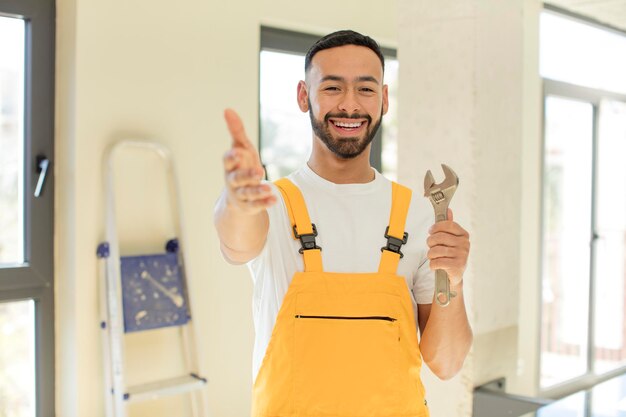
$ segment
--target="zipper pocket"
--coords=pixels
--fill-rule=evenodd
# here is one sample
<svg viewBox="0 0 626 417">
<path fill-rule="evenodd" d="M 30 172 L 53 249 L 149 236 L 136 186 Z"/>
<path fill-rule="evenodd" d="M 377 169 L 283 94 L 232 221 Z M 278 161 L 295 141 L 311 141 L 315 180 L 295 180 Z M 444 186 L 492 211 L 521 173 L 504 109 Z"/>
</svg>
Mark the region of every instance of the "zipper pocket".
<svg viewBox="0 0 626 417">
<path fill-rule="evenodd" d="M 346 320 L 379 320 L 393 322 L 398 320 L 395 318 L 384 316 L 363 316 L 359 317 L 347 316 L 327 316 L 305 315 L 295 315 L 295 318 L 302 319 L 323 319 Z"/>
</svg>

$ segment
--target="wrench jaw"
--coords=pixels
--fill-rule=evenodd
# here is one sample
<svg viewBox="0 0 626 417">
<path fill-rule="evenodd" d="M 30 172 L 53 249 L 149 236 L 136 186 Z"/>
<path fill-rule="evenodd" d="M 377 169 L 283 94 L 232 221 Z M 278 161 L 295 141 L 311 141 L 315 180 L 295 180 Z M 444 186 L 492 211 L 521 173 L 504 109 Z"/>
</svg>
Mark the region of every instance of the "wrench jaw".
<svg viewBox="0 0 626 417">
<path fill-rule="evenodd" d="M 454 187 L 458 186 L 459 182 L 459 179 L 455 172 L 448 166 L 444 164 L 441 164 L 442 169 L 444 173 L 445 177 L 444 181 L 440 184 L 441 189 L 442 188 L 447 188 Z"/>
<path fill-rule="evenodd" d="M 457 188 L 459 182 L 459 178 L 451 168 L 444 164 L 440 164 L 445 175 L 444 179 L 440 184 L 436 184 L 432 173 L 429 169 L 425 176 L 424 183 L 425 191 L 424 196 L 429 198 L 436 212 L 441 212 L 446 213 L 448 205 Z"/>
<path fill-rule="evenodd" d="M 430 197 L 429 195 L 430 189 L 434 187 L 435 185 L 435 181 L 431 171 L 429 170 L 428 170 L 425 176 L 424 183 L 424 191 L 425 189 L 424 196 L 426 197 Z"/>
</svg>

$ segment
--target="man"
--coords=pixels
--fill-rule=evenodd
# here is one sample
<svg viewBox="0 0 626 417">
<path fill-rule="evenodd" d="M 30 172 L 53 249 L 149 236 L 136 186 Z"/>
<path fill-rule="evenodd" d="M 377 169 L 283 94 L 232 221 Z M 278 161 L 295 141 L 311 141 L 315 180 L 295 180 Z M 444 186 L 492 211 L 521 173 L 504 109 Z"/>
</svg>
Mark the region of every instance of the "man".
<svg viewBox="0 0 626 417">
<path fill-rule="evenodd" d="M 251 144 L 235 111 L 225 110 L 225 117 L 232 139 L 232 147 L 223 157 L 226 187 L 215 207 L 215 223 L 224 257 L 233 264 L 248 263 L 254 282 L 254 317 L 256 336 L 254 359 L 253 416 L 428 416 L 428 412 L 419 373 L 422 358 L 440 379 L 449 379 L 459 371 L 473 340 L 464 305 L 463 278 L 470 246 L 468 233 L 451 219 L 433 224 L 433 209 L 422 195 L 390 182 L 370 166 L 370 144 L 388 108 L 388 89 L 383 83 L 384 59 L 375 40 L 352 31 L 338 31 L 322 38 L 306 53 L 305 80 L 297 84 L 298 107 L 309 114 L 313 130 L 313 146 L 308 164 L 277 184 L 263 183 L 263 169 L 257 152 Z M 434 269 L 446 270 L 452 290 L 457 294 L 446 308 L 433 303 Z M 421 336 L 418 346 L 417 327 Z"/>
</svg>

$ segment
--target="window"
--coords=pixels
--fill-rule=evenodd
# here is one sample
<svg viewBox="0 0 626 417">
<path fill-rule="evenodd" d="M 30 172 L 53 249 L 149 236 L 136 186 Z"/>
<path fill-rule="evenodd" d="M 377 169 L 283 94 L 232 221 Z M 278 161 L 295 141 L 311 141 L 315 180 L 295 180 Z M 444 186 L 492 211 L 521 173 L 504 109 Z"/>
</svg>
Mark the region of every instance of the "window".
<svg viewBox="0 0 626 417">
<path fill-rule="evenodd" d="M 39 1 L 31 0 L 14 1 L 0 0 L 0 416 L 37 417 L 54 415 L 54 388 L 53 249 L 53 187 L 51 163 L 53 155 L 54 17 L 54 0 Z"/>
<path fill-rule="evenodd" d="M 541 32 L 540 59 L 541 75 L 546 78 L 601 90 L 610 91 L 626 94 L 626 53 L 626 34 L 608 30 L 554 13 L 545 12 L 541 14 L 540 27 Z"/>
<path fill-rule="evenodd" d="M 626 34 L 607 29 L 545 10 L 541 17 L 541 74 L 544 79 L 544 132 L 542 228 L 542 311 L 540 369 L 540 387 L 545 394 L 570 387 L 574 390 L 626 371 L 626 168 L 622 158 L 626 153 L 626 66 Z"/>
<path fill-rule="evenodd" d="M 320 37 L 271 28 L 261 27 L 260 77 L 260 154 L 269 179 L 275 180 L 290 173 L 305 163 L 310 153 L 312 133 L 308 114 L 299 110 L 296 99 L 296 88 L 299 80 L 303 79 L 305 55 L 309 47 Z M 397 92 L 398 64 L 395 51 L 383 48 L 385 59 L 385 83 L 389 85 L 389 112 L 384 116 L 380 129 L 372 143 L 371 162 L 374 167 L 392 180 L 397 179 Z"/>
</svg>

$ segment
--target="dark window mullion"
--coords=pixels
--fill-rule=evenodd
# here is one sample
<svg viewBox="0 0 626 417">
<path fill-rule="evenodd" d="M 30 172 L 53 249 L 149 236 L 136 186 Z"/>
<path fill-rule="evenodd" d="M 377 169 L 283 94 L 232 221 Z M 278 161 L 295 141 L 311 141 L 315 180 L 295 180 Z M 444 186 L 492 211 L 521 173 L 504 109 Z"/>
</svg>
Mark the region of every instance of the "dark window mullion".
<svg viewBox="0 0 626 417">
<path fill-rule="evenodd" d="M 24 188 L 26 208 L 25 236 L 27 261 L 43 275 L 48 275 L 47 282 L 52 284 L 53 247 L 40 236 L 53 236 L 53 204 L 54 190 L 53 185 L 54 157 L 53 152 L 54 114 L 52 110 L 54 106 L 54 29 L 53 24 L 54 8 L 52 2 L 43 2 L 42 9 L 30 18 L 27 27 L 27 36 L 26 51 L 27 63 L 26 67 L 27 77 L 26 87 L 25 114 L 27 118 L 25 126 L 26 143 Z M 37 155 L 44 155 L 51 161 L 42 194 L 37 199 L 33 196 L 39 175 L 37 171 L 36 161 Z"/>
<path fill-rule="evenodd" d="M 0 267 L 0 292 L 33 288 L 38 288 L 47 285 L 50 271 L 45 275 L 40 274 L 31 266 L 18 266 L 14 267 Z"/>
<path fill-rule="evenodd" d="M 596 331 L 595 320 L 595 293 L 596 287 L 595 283 L 596 277 L 595 270 L 597 234 L 596 229 L 597 197 L 597 179 L 598 145 L 599 132 L 600 96 L 593 102 L 593 124 L 591 166 L 592 186 L 591 195 L 590 244 L 589 294 L 588 327 L 589 329 L 587 351 L 587 374 L 593 374 L 595 366 L 595 335 Z"/>
<path fill-rule="evenodd" d="M 370 163 L 378 172 L 382 172 L 382 136 L 383 128 L 382 124 L 381 124 L 371 144 Z"/>
<path fill-rule="evenodd" d="M 25 25 L 24 114 L 23 208 L 24 212 L 24 265 L 0 265 L 0 301 L 7 302 L 26 300 L 34 300 L 35 359 L 36 385 L 35 389 L 36 417 L 55 416 L 54 394 L 54 326 L 53 245 L 53 203 L 54 191 L 51 165 L 42 197 L 34 199 L 33 194 L 38 177 L 35 164 L 36 155 L 45 155 L 53 162 L 54 118 L 54 0 L 0 0 L 0 15 L 24 19 Z"/>
<path fill-rule="evenodd" d="M 54 316 L 54 292 L 53 287 L 46 287 L 41 292 L 40 297 L 35 299 L 35 323 L 36 339 L 35 343 L 36 379 L 36 416 L 41 417 L 53 417 L 55 414 L 55 393 L 54 386 L 55 376 L 54 321 L 50 319 Z"/>
<path fill-rule="evenodd" d="M 0 15 L 9 17 L 22 18 L 29 16 L 32 16 L 36 14 L 40 6 L 37 1 L 29 0 L 0 0 Z"/>
</svg>

